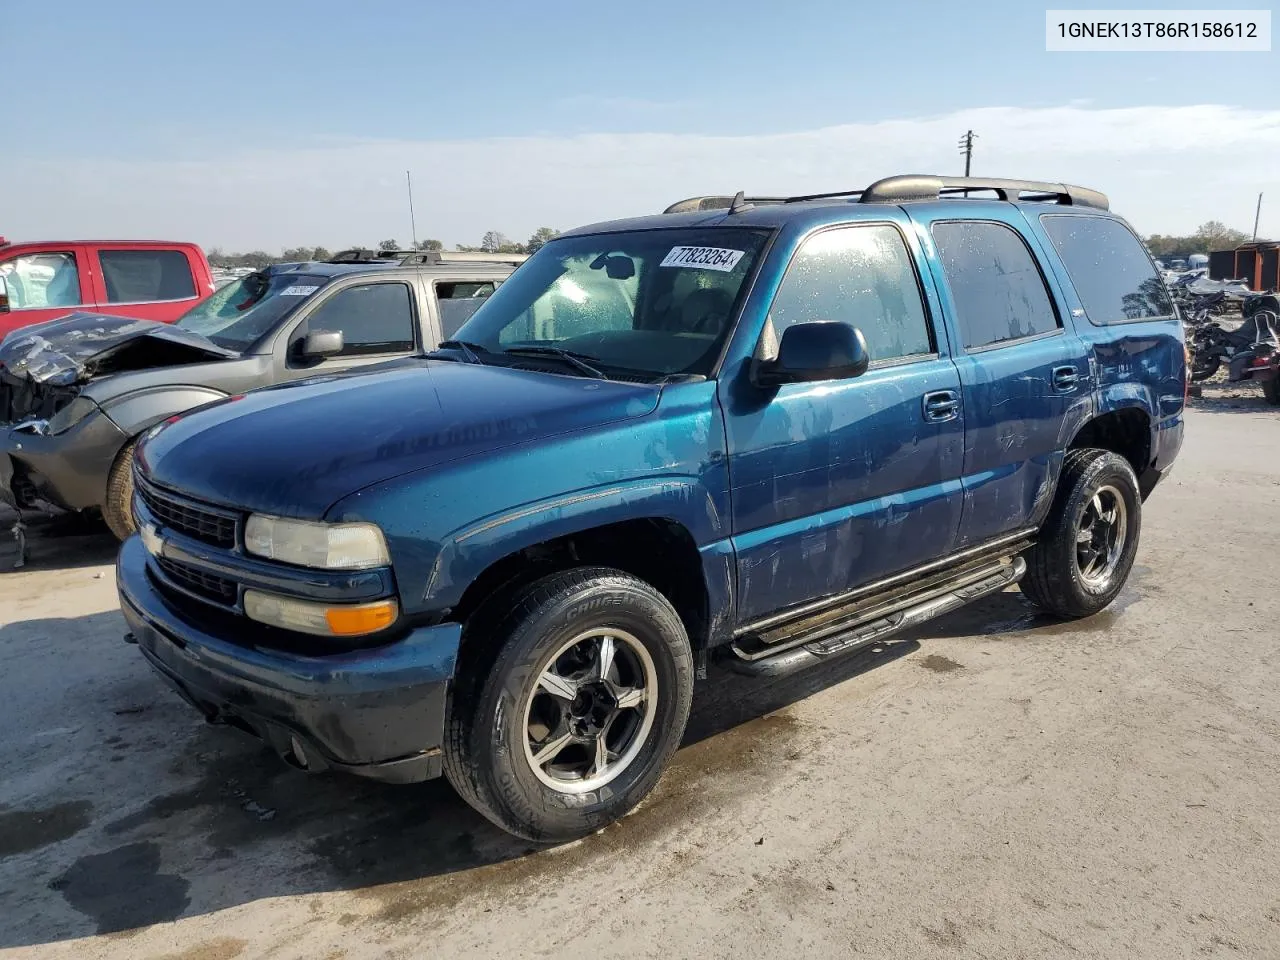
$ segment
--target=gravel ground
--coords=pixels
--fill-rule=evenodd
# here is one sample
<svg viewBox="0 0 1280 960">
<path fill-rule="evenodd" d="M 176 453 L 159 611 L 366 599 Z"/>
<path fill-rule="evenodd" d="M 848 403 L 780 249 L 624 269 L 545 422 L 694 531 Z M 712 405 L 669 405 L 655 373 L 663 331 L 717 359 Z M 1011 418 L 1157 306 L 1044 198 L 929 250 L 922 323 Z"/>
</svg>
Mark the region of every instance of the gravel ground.
<svg viewBox="0 0 1280 960">
<path fill-rule="evenodd" d="M 569 847 L 535 850 L 498 833 L 439 783 L 397 788 L 293 773 L 234 733 L 205 727 L 148 673 L 135 649 L 121 643 L 108 539 L 82 525 L 61 523 L 34 530 L 31 566 L 0 577 L 0 956 L 203 960 L 446 956 L 755 957 L 799 956 L 1077 958 L 1280 957 L 1280 705 L 1277 574 L 1280 569 L 1280 416 L 1252 392 L 1210 388 L 1190 412 L 1187 444 L 1176 471 L 1147 505 L 1138 569 L 1112 610 L 1067 626 L 1040 618 L 1011 590 L 936 623 L 876 659 L 850 659 L 772 684 L 715 674 L 699 692 L 688 740 L 653 798 L 621 823 Z M 0 539 L 0 568 L 11 566 L 12 547 Z"/>
</svg>

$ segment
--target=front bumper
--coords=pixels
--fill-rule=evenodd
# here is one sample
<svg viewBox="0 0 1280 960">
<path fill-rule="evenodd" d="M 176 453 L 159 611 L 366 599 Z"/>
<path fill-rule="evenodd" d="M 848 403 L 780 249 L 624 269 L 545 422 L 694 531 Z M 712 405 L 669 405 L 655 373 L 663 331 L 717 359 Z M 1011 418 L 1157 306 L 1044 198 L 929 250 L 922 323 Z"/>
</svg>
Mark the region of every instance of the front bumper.
<svg viewBox="0 0 1280 960">
<path fill-rule="evenodd" d="M 118 454 L 129 438 L 111 419 L 101 412 L 91 414 L 64 433 L 52 437 L 7 425 L 0 427 L 0 483 L 4 488 L 0 493 L 3 499 L 14 502 L 14 486 L 18 478 L 40 498 L 65 509 L 80 510 L 102 506 L 105 495 L 108 476 Z"/>
<path fill-rule="evenodd" d="M 460 624 L 445 624 L 414 629 L 402 639 L 380 647 L 324 656 L 305 656 L 236 644 L 208 631 L 166 599 L 156 587 L 147 568 L 147 551 L 136 534 L 123 544 L 116 567 L 122 612 L 143 655 L 162 678 L 211 722 L 229 723 L 266 741 L 285 761 L 313 772 L 331 768 L 387 782 L 408 783 L 440 776 L 448 689 L 461 636 Z"/>
</svg>

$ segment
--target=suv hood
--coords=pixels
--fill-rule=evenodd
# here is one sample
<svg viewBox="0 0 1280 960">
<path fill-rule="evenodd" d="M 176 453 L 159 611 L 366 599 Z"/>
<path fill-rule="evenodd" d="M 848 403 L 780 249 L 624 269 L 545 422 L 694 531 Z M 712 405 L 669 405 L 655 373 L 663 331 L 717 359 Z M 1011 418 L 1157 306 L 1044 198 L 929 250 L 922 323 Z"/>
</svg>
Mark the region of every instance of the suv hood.
<svg viewBox="0 0 1280 960">
<path fill-rule="evenodd" d="M 8 376 L 57 385 L 80 383 L 115 372 L 192 363 L 238 356 L 234 352 L 217 346 L 202 336 L 164 323 L 90 313 L 77 312 L 59 319 L 14 330 L 0 342 L 0 367 Z"/>
<path fill-rule="evenodd" d="M 319 520 L 335 502 L 369 485 L 401 475 L 516 444 L 597 427 L 645 415 L 655 410 L 660 391 L 655 386 L 596 380 L 445 361 L 422 360 L 393 370 L 323 378 L 260 390 L 206 407 L 164 426 L 139 448 L 138 463 L 156 482 L 202 500 L 244 510 Z"/>
</svg>

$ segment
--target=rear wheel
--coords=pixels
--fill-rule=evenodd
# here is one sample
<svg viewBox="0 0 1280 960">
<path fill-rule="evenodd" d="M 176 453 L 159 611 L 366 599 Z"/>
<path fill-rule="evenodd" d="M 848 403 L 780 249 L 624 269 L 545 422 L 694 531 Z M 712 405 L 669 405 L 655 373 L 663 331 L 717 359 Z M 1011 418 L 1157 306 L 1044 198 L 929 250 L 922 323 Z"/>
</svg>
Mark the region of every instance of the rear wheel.
<svg viewBox="0 0 1280 960">
<path fill-rule="evenodd" d="M 549 575 L 516 596 L 505 615 L 482 611 L 467 626 L 445 743 L 445 773 L 462 798 L 504 830 L 532 841 L 559 842 L 587 835 L 622 816 L 649 793 L 681 740 L 692 699 L 693 665 L 684 625 L 668 601 L 647 583 L 613 569 L 585 568 Z"/>
<path fill-rule="evenodd" d="M 1127 460 L 1113 452 L 1095 449 L 1069 450 L 1064 462 L 1055 501 L 1035 546 L 1027 553 L 1028 570 L 1021 583 L 1022 592 L 1034 603 L 1054 615 L 1070 619 L 1089 616 L 1105 608 L 1122 590 L 1134 562 L 1141 528 L 1141 498 L 1136 478 Z"/>
<path fill-rule="evenodd" d="M 118 540 L 124 541 L 136 531 L 132 511 L 132 501 L 134 489 L 133 476 L 133 463 L 137 442 L 136 438 L 127 443 L 119 452 L 108 476 L 107 487 L 102 509 L 103 517 L 108 527 Z"/>
</svg>

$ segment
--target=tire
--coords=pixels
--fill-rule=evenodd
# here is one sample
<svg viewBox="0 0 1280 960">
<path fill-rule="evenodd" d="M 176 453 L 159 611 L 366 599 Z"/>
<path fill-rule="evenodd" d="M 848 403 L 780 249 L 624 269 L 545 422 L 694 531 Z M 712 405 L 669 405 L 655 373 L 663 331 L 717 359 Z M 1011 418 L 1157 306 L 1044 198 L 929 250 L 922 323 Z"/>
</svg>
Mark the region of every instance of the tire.
<svg viewBox="0 0 1280 960">
<path fill-rule="evenodd" d="M 1272 378 L 1262 381 L 1262 391 L 1267 403 L 1273 406 L 1280 406 L 1280 376 L 1273 376 Z"/>
<path fill-rule="evenodd" d="M 1219 357 L 1215 356 L 1202 361 L 1198 361 L 1193 358 L 1192 373 L 1192 382 L 1198 382 L 1206 380 L 1214 376 L 1219 370 L 1221 361 Z"/>
<path fill-rule="evenodd" d="M 1064 462 L 1055 500 L 1035 546 L 1026 554 L 1027 568 L 1020 589 L 1031 602 L 1046 611 L 1064 619 L 1077 619 L 1095 614 L 1111 603 L 1126 583 L 1138 548 L 1141 525 L 1141 498 L 1137 480 L 1128 461 L 1113 452 L 1096 449 L 1069 450 Z M 1086 525 L 1094 539 L 1086 544 L 1079 541 Z M 1117 511 L 1112 524 L 1104 521 L 1113 510 Z"/>
<path fill-rule="evenodd" d="M 650 585 L 621 571 L 596 567 L 565 571 L 544 577 L 492 609 L 482 609 L 466 624 L 447 725 L 444 752 L 445 775 L 462 798 L 496 825 L 517 836 L 540 843 L 564 842 L 593 833 L 624 815 L 652 790 L 681 740 L 691 706 L 694 670 L 689 641 L 682 622 L 670 603 Z M 603 636 L 612 640 L 607 683 L 599 678 Z M 633 701 L 641 688 L 645 691 L 641 702 L 610 708 L 621 698 Z M 573 739 L 558 751 L 555 745 L 567 736 Z M 590 738 L 601 723 L 606 733 Z M 608 720 L 597 715 L 614 709 Z M 603 739 L 606 753 L 597 752 Z"/>
<path fill-rule="evenodd" d="M 108 527 L 118 540 L 123 541 L 136 532 L 132 511 L 132 502 L 134 489 L 133 474 L 133 463 L 137 442 L 136 438 L 127 443 L 118 454 L 109 474 L 102 510 L 103 517 Z"/>
</svg>

